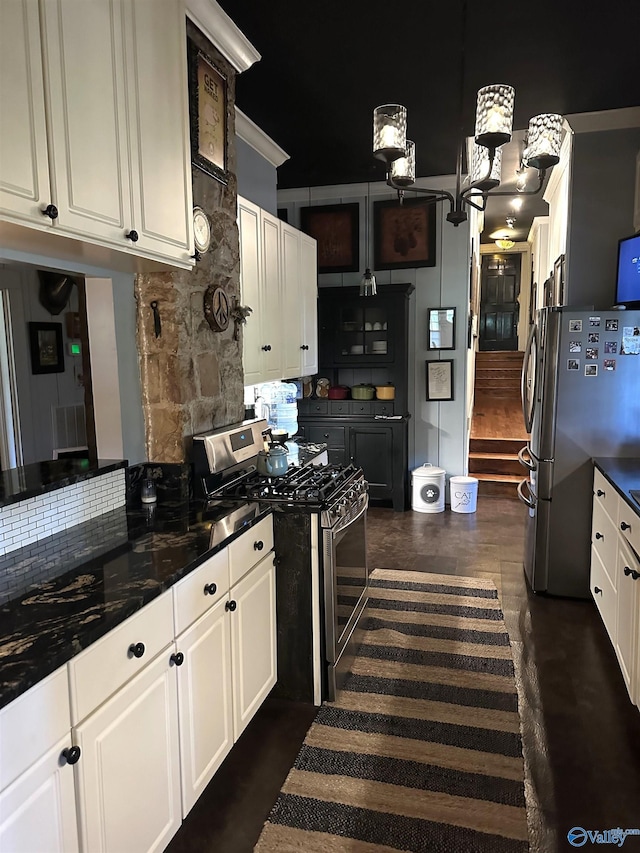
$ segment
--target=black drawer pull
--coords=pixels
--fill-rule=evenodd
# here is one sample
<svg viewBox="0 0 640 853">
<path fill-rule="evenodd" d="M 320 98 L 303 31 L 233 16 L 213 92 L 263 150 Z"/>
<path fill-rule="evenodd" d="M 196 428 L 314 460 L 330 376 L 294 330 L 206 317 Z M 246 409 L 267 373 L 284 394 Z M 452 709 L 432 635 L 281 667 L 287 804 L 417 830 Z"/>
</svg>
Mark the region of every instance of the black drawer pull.
<svg viewBox="0 0 640 853">
<path fill-rule="evenodd" d="M 254 550 L 261 551 L 263 550 L 264 546 L 263 540 L 259 540 L 253 543 Z"/>
<path fill-rule="evenodd" d="M 170 659 L 170 663 L 174 664 L 177 666 L 181 666 L 184 661 L 184 655 L 181 651 L 171 655 Z"/>
<path fill-rule="evenodd" d="M 309 350 L 309 346 L 304 344 L 300 346 L 301 350 L 305 350 L 305 351 Z"/>
<path fill-rule="evenodd" d="M 130 655 L 137 658 L 141 658 L 144 654 L 145 650 L 145 645 L 141 642 L 130 645 L 128 650 Z"/>
<path fill-rule="evenodd" d="M 604 535 L 598 532 L 596 532 L 595 537 L 596 539 L 600 539 L 604 540 Z"/>
<path fill-rule="evenodd" d="M 597 491 L 597 495 L 598 497 L 602 497 L 606 494 L 605 493 L 603 490 L 599 489 Z"/>
<path fill-rule="evenodd" d="M 44 210 L 42 210 L 43 215 L 49 217 L 52 221 L 58 218 L 59 213 L 57 207 L 52 204 L 48 204 Z"/>
<path fill-rule="evenodd" d="M 631 525 L 623 521 L 620 525 L 621 530 L 624 531 L 630 529 L 631 529 Z"/>
<path fill-rule="evenodd" d="M 127 233 L 126 232 L 125 237 L 130 240 L 134 243 L 138 241 L 139 239 L 139 235 L 137 231 L 133 229 Z"/>
<path fill-rule="evenodd" d="M 217 590 L 217 586 L 214 582 L 209 584 L 204 585 L 204 594 L 207 595 L 214 595 Z"/>
<path fill-rule="evenodd" d="M 594 589 L 594 593 L 597 594 L 602 594 L 602 589 L 598 588 L 600 587 L 595 586 Z"/>
<path fill-rule="evenodd" d="M 236 601 L 232 600 L 226 602 L 225 606 L 225 610 L 230 611 L 232 612 L 236 610 L 237 605 Z"/>
<path fill-rule="evenodd" d="M 77 763 L 81 756 L 81 750 L 79 746 L 73 746 L 69 748 L 65 748 L 60 755 L 65 759 L 67 764 L 72 765 Z"/>
<path fill-rule="evenodd" d="M 625 576 L 631 576 L 633 580 L 638 580 L 636 579 L 640 578 L 640 573 L 634 570 L 627 566 L 625 566 L 624 571 Z"/>
<path fill-rule="evenodd" d="M 265 351 L 271 351 L 271 345 L 264 345 L 263 347 L 262 345 L 262 350 Z"/>
</svg>

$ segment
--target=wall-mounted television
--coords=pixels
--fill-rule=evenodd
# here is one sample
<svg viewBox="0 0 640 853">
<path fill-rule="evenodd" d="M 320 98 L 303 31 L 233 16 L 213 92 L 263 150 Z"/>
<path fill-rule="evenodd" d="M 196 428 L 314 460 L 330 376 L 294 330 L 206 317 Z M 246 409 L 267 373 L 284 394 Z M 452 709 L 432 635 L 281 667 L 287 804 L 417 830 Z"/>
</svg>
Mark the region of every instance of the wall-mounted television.
<svg viewBox="0 0 640 853">
<path fill-rule="evenodd" d="M 628 308 L 640 308 L 640 233 L 619 240 L 618 251 L 618 259 L 616 285 L 616 304 L 624 305 Z"/>
</svg>

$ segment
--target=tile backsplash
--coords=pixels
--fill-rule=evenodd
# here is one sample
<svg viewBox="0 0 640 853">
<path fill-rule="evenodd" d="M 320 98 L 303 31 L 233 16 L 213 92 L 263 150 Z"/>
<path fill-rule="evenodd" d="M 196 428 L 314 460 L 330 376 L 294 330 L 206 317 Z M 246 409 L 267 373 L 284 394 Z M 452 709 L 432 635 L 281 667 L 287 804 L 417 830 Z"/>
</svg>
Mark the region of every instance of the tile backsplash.
<svg viewBox="0 0 640 853">
<path fill-rule="evenodd" d="M 125 469 L 118 470 L 86 480 L 4 507 L 0 508 L 0 556 L 4 555 L 110 511 L 125 504 L 126 494 Z"/>
</svg>

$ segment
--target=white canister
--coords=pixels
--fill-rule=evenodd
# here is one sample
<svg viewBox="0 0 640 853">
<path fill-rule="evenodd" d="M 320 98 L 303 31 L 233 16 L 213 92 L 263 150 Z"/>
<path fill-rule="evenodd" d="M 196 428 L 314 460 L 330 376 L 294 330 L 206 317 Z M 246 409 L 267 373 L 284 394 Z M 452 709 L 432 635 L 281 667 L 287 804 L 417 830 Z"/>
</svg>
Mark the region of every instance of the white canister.
<svg viewBox="0 0 640 853">
<path fill-rule="evenodd" d="M 463 476 L 452 476 L 449 481 L 450 493 L 450 504 L 452 512 L 463 513 L 474 513 L 476 510 L 478 486 L 478 479 L 473 477 Z"/>
<path fill-rule="evenodd" d="M 426 463 L 412 472 L 412 509 L 417 512 L 430 513 L 443 512 L 445 507 L 445 469 L 434 466 L 429 463 Z"/>
</svg>

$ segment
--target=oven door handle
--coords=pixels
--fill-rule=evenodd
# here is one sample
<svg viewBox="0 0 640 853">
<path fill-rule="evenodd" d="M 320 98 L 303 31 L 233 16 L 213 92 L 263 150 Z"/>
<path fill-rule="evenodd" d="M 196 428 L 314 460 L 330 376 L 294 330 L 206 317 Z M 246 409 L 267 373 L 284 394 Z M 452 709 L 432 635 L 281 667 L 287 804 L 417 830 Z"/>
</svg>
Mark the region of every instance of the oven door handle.
<svg viewBox="0 0 640 853">
<path fill-rule="evenodd" d="M 337 524 L 330 528 L 332 535 L 336 535 L 360 518 L 367 510 L 369 501 L 368 494 L 365 493 L 361 499 L 362 502 L 356 514 L 354 515 L 349 515 L 339 521 Z"/>
</svg>

